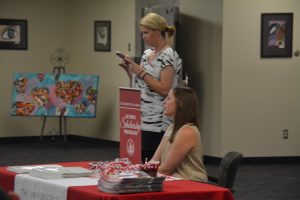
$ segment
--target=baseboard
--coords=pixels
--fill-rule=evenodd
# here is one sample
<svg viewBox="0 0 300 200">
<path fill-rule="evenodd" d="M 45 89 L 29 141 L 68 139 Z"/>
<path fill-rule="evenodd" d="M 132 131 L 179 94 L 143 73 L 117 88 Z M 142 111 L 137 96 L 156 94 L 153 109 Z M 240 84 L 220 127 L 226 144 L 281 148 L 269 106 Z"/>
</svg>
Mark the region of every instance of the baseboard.
<svg viewBox="0 0 300 200">
<path fill-rule="evenodd" d="M 78 141 L 82 141 L 91 143 L 96 144 L 109 146 L 118 147 L 120 142 L 107 140 L 94 138 L 84 136 L 72 135 L 67 135 L 67 142 Z M 39 142 L 40 140 L 40 136 L 27 136 L 23 137 L 1 137 L 0 140 L 0 144 L 3 143 L 16 143 L 35 142 Z M 63 142 L 63 136 L 56 135 L 52 136 L 46 135 L 47 136 L 43 136 L 42 140 L 45 141 L 53 141 L 62 140 Z"/>
<path fill-rule="evenodd" d="M 300 163 L 300 156 L 291 156 L 279 157 L 273 156 L 275 157 L 243 157 L 242 162 L 241 164 L 245 164 L 249 165 L 254 164 L 289 164 Z M 204 162 L 208 164 L 217 165 L 220 163 L 222 158 L 209 156 L 204 156 Z"/>
<path fill-rule="evenodd" d="M 204 163 L 209 164 L 215 165 L 219 165 L 220 161 L 221 163 L 221 158 L 217 157 L 209 156 L 204 155 L 204 156 L 203 160 L 204 158 Z"/>
<path fill-rule="evenodd" d="M 293 156 L 277 157 L 273 156 L 275 157 L 247 157 L 243 158 L 242 163 L 243 164 L 287 164 L 300 163 L 300 156 Z"/>
<path fill-rule="evenodd" d="M 72 135 L 68 136 L 68 141 L 70 137 L 70 140 L 77 141 L 84 141 L 86 142 L 98 144 L 116 147 L 119 147 L 120 143 L 118 141 L 114 141 L 101 139 L 88 137 L 84 136 L 74 135 Z"/>
<path fill-rule="evenodd" d="M 287 164 L 300 163 L 300 156 L 286 156 L 284 157 L 244 157 L 242 161 L 242 164 Z M 82 136 L 76 135 L 67 135 L 67 142 L 76 141 L 82 141 L 91 143 L 96 144 L 108 146 L 119 147 L 120 143 L 117 141 L 113 141 Z M 40 138 L 40 136 L 27 136 L 25 137 L 0 137 L 0 144 L 3 143 L 14 143 L 35 142 L 39 142 Z M 204 155 L 204 163 L 210 164 L 217 165 L 220 163 L 222 158 L 218 157 L 208 156 Z M 54 137 L 63 137 L 61 136 L 43 136 L 43 140 L 47 141 L 51 141 Z"/>
<path fill-rule="evenodd" d="M 38 136 L 26 136 L 22 137 L 1 137 L 0 139 L 0 143 L 20 143 L 31 142 L 35 142 L 39 141 L 40 137 Z M 51 136 L 44 136 L 44 138 L 48 138 Z"/>
</svg>

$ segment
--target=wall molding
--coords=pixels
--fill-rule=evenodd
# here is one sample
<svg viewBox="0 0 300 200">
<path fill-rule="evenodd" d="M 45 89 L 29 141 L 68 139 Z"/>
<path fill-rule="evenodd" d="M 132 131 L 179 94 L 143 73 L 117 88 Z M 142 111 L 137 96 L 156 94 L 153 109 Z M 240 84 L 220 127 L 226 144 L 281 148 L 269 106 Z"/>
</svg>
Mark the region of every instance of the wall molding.
<svg viewBox="0 0 300 200">
<path fill-rule="evenodd" d="M 242 161 L 242 164 L 248 164 L 246 165 L 257 164 L 287 164 L 300 163 L 300 156 L 276 156 L 272 157 L 244 157 Z M 84 136 L 74 135 L 67 135 L 67 144 L 69 140 L 70 141 L 82 141 L 91 143 L 96 144 L 108 146 L 119 147 L 119 143 L 118 141 L 114 141 L 94 138 Z M 35 142 L 39 142 L 40 137 L 38 136 L 28 136 L 24 137 L 1 137 L 0 140 L 0 144 L 9 142 L 16 143 Z M 64 137 L 59 135 L 55 135 L 53 136 L 43 136 L 43 142 L 55 143 L 60 142 L 64 142 L 63 138 Z M 208 156 L 204 155 L 204 162 L 208 164 L 212 164 L 217 165 L 219 164 L 222 158 L 218 157 Z"/>
<path fill-rule="evenodd" d="M 300 163 L 300 156 L 274 156 L 270 157 L 243 157 L 242 162 L 241 164 L 245 164 L 249 165 L 253 164 L 287 164 Z M 220 163 L 222 158 L 218 157 L 206 156 L 204 154 L 204 162 L 207 163 L 217 165 Z"/>
</svg>

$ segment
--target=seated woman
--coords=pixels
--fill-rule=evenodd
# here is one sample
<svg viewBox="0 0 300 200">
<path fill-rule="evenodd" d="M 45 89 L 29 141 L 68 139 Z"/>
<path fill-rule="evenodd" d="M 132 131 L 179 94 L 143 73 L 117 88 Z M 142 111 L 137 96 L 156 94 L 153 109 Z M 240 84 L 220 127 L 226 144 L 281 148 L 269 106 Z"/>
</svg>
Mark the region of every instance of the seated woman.
<svg viewBox="0 0 300 200">
<path fill-rule="evenodd" d="M 198 128 L 199 124 L 198 107 L 198 101 L 196 93 L 190 88 L 176 87 L 170 91 L 164 105 L 164 114 L 171 117 L 174 123 L 169 126 L 164 135 L 152 159 L 150 160 L 162 162 L 157 171 L 162 174 L 169 175 L 189 180 L 207 182 L 207 175 L 205 167 L 203 163 L 203 156 L 200 132 Z"/>
</svg>

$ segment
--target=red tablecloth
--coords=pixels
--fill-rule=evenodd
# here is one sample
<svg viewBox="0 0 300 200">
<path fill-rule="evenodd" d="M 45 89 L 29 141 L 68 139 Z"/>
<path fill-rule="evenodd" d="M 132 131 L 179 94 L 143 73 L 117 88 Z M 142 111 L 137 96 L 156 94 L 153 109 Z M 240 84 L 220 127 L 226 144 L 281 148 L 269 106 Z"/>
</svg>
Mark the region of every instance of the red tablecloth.
<svg viewBox="0 0 300 200">
<path fill-rule="evenodd" d="M 102 192 L 95 185 L 91 186 L 74 186 L 68 188 L 68 200 L 134 200 L 153 200 L 151 199 L 160 200 L 193 200 L 197 199 L 210 200 L 234 200 L 232 193 L 227 189 L 203 183 L 196 182 L 192 181 L 183 180 L 179 181 L 164 181 L 164 190 L 161 192 L 137 193 L 135 194 L 126 194 L 116 195 Z M 16 173 L 10 172 L 6 170 L 6 167 L 0 167 L 0 186 L 6 191 L 14 189 L 14 180 Z M 56 163 L 65 166 L 80 166 L 88 168 L 89 167 L 88 162 L 72 162 L 70 163 Z"/>
<path fill-rule="evenodd" d="M 7 171 L 6 168 L 8 167 L 0 167 L 0 186 L 3 190 L 8 191 L 12 191 L 14 188 L 14 180 L 16 173 Z"/>
</svg>

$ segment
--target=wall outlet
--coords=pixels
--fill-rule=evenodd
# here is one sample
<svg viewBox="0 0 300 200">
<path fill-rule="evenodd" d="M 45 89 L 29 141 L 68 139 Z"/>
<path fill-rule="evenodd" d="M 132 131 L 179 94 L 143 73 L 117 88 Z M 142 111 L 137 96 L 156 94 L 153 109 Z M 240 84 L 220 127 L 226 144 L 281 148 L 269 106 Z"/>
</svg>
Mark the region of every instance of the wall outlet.
<svg viewBox="0 0 300 200">
<path fill-rule="evenodd" d="M 284 129 L 283 132 L 283 139 L 288 139 L 288 129 Z"/>
</svg>

